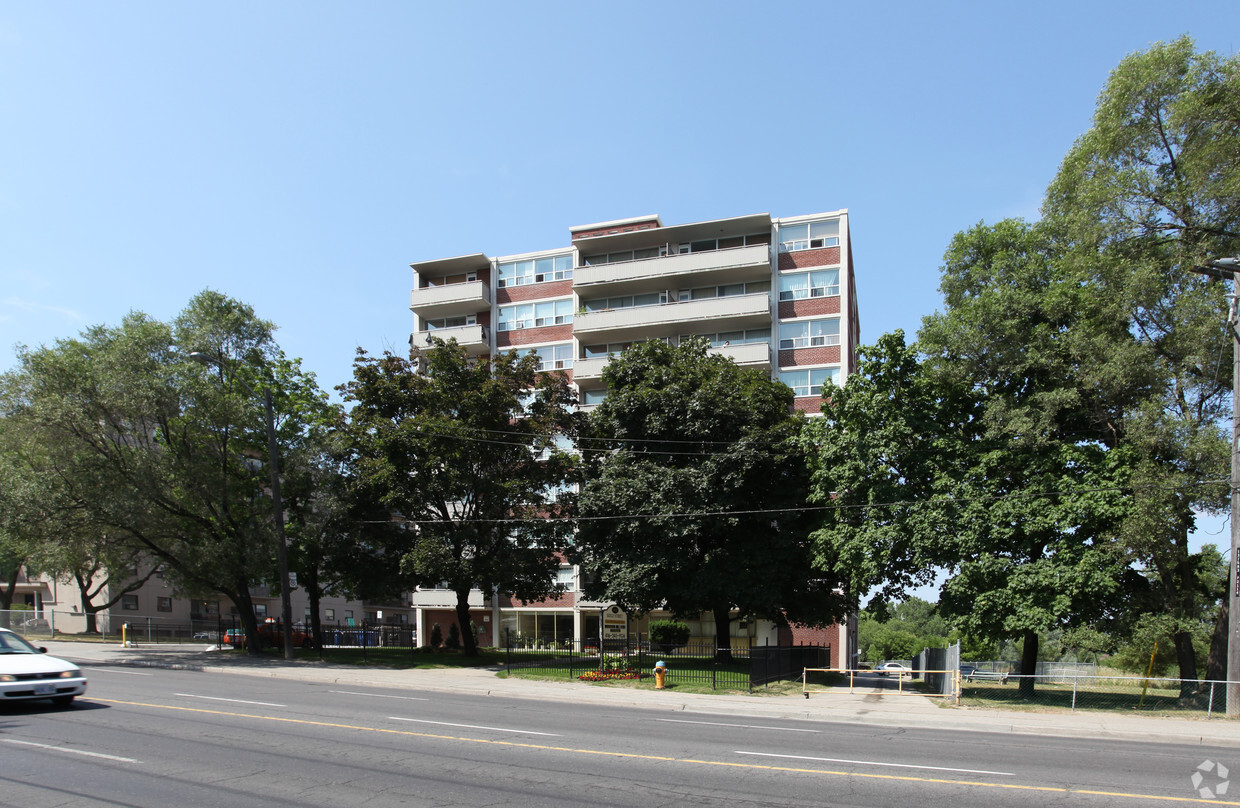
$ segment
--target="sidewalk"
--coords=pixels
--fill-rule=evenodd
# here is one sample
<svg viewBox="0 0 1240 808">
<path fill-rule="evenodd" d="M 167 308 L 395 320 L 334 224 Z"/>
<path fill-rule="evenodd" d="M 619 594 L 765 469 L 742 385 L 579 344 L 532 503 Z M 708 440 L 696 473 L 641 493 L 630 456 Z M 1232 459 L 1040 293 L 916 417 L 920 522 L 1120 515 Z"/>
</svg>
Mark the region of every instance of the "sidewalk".
<svg viewBox="0 0 1240 808">
<path fill-rule="evenodd" d="M 49 653 L 85 665 L 131 665 L 280 678 L 319 683 L 417 689 L 489 697 L 551 700 L 716 715 L 812 720 L 864 724 L 880 728 L 918 728 L 1074 737 L 1090 737 L 1222 746 L 1240 749 L 1240 721 L 1223 718 L 1167 718 L 1082 710 L 1071 712 L 1033 712 L 940 706 L 937 699 L 885 691 L 862 691 L 804 696 L 718 696 L 613 687 L 578 682 L 558 683 L 512 678 L 500 679 L 489 669 L 424 669 L 402 670 L 360 667 L 316 661 L 290 661 L 205 650 L 208 644 L 152 645 L 124 648 L 118 644 L 48 641 L 42 643 Z"/>
</svg>

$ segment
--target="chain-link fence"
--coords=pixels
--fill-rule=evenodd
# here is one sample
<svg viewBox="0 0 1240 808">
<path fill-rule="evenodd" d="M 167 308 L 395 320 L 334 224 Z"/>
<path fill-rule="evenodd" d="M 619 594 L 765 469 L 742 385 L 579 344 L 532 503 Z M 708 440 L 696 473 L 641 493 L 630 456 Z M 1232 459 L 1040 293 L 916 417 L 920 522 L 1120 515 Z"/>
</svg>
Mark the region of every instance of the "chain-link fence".
<svg viewBox="0 0 1240 808">
<path fill-rule="evenodd" d="M 1222 717 L 1226 715 L 1226 681 L 1184 680 L 1162 677 L 1115 676 L 1082 675 L 1074 672 L 1050 671 L 1038 676 L 1023 676 L 1014 674 L 988 675 L 978 670 L 972 677 L 961 676 L 959 704 L 966 706 L 1017 709 L 1041 709 L 1050 708 L 1135 712 L 1158 714 L 1191 714 L 1204 717 Z"/>
</svg>

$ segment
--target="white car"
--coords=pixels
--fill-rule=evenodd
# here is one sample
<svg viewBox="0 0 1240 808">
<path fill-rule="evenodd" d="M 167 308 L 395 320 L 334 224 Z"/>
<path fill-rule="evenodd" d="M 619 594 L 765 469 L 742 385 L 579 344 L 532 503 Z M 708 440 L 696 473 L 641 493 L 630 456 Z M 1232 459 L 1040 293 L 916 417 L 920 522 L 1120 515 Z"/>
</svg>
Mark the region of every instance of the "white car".
<svg viewBox="0 0 1240 808">
<path fill-rule="evenodd" d="M 901 676 L 912 676 L 913 671 L 902 663 L 896 662 L 886 662 L 879 665 L 875 670 L 878 675 L 885 676 L 895 673 Z"/>
<path fill-rule="evenodd" d="M 76 696 L 84 694 L 87 681 L 78 667 L 64 660 L 46 654 L 46 649 L 35 647 L 19 635 L 7 629 L 0 628 L 0 703 L 46 699 L 60 705 L 70 705 Z"/>
</svg>

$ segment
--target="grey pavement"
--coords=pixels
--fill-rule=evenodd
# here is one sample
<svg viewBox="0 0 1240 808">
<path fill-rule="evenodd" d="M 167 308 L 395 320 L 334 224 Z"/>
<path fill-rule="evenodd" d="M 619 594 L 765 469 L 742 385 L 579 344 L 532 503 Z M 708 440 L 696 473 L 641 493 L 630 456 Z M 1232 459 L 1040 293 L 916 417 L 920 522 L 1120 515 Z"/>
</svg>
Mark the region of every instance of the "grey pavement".
<svg viewBox="0 0 1240 808">
<path fill-rule="evenodd" d="M 1240 721 L 1223 717 L 1160 717 L 1085 710 L 1034 712 L 947 706 L 938 698 L 858 687 L 855 692 L 811 693 L 809 699 L 796 695 L 707 695 L 572 682 L 553 682 L 497 677 L 494 669 L 390 669 L 305 660 L 289 661 L 213 650 L 206 644 L 155 644 L 124 647 L 116 643 L 41 641 L 51 654 L 86 666 L 97 665 L 133 665 L 287 679 L 309 682 L 417 689 L 479 696 L 564 701 L 703 714 L 827 721 L 872 725 L 877 729 L 916 728 L 1076 737 L 1112 738 L 1240 748 Z"/>
</svg>

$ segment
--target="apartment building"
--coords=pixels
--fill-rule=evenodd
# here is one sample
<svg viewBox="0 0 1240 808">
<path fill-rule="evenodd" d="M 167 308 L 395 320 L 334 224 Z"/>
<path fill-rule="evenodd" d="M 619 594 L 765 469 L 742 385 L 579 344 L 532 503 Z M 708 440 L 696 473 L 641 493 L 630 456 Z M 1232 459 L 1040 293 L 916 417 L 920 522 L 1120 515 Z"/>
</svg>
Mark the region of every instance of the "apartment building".
<svg viewBox="0 0 1240 808">
<path fill-rule="evenodd" d="M 596 406 L 607 395 L 601 373 L 611 357 L 637 342 L 653 338 L 677 342 L 695 335 L 709 339 L 712 351 L 765 371 L 795 390 L 795 408 L 812 416 L 820 411 L 821 387 L 828 378 L 840 384 L 856 366 L 859 329 L 847 210 L 778 218 L 765 213 L 668 226 L 655 215 L 570 227 L 568 244 L 535 252 L 496 256 L 479 253 L 413 263 L 414 282 L 409 305 L 415 319 L 410 346 L 428 348 L 431 338 L 453 339 L 479 357 L 514 350 L 537 355 L 541 369 L 564 371 L 578 388 L 584 408 Z M 620 630 L 623 618 L 608 605 L 578 599 L 574 569 L 566 566 L 559 574 L 566 593 L 550 601 L 533 604 L 513 601 L 500 594 L 477 595 L 475 624 L 482 644 L 504 641 L 503 631 L 552 641 Z M 832 643 L 834 657 L 852 646 L 845 626 L 826 633 L 797 632 L 766 625 L 733 623 L 735 635 L 752 642 L 810 639 Z M 450 602 L 428 590 L 413 594 L 419 634 L 434 622 L 455 623 Z M 713 636 L 713 626 L 699 625 L 701 636 Z M 627 632 L 643 630 L 642 624 L 627 624 Z"/>
</svg>

